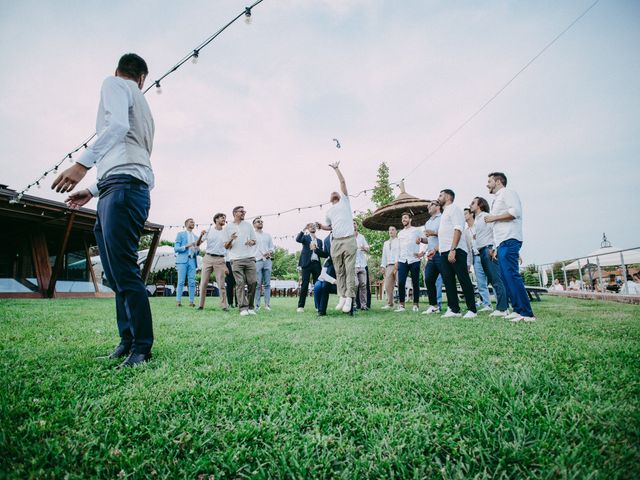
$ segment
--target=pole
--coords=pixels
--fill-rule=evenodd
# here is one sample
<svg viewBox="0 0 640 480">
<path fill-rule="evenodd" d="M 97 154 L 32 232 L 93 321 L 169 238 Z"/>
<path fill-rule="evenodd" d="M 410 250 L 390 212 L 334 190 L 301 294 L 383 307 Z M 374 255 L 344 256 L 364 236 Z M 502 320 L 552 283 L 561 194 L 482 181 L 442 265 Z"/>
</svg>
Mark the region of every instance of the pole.
<svg viewBox="0 0 640 480">
<path fill-rule="evenodd" d="M 599 259 L 599 257 L 596 257 L 597 266 L 598 270 L 598 275 L 601 292 L 604 293 L 604 289 L 602 277 L 602 273 L 600 264 Z"/>
<path fill-rule="evenodd" d="M 625 294 L 629 294 L 629 287 L 627 279 L 627 272 L 626 268 L 622 251 L 620 253 L 622 271 L 623 281 L 623 289 Z"/>
<path fill-rule="evenodd" d="M 565 264 L 566 263 L 562 262 L 562 266 L 564 281 L 565 289 L 568 289 L 568 285 L 569 285 L 567 280 L 567 276 L 565 268 Z"/>
<path fill-rule="evenodd" d="M 579 281 L 579 289 L 582 290 L 583 288 L 583 282 L 581 266 L 579 258 L 577 261 L 578 263 Z"/>
</svg>

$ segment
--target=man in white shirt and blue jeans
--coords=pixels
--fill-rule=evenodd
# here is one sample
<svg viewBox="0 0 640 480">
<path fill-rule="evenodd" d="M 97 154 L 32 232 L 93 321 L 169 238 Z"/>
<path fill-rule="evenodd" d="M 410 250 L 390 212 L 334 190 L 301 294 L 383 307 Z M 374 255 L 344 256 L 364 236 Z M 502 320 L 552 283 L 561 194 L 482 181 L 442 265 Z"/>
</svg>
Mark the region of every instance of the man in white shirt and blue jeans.
<svg viewBox="0 0 640 480">
<path fill-rule="evenodd" d="M 154 185 L 154 177 L 150 161 L 154 135 L 154 124 L 149 107 L 141 91 L 148 73 L 147 63 L 136 54 L 128 53 L 120 58 L 115 74 L 103 82 L 96 124 L 97 140 L 87 148 L 77 162 L 58 176 L 51 186 L 59 192 L 71 192 L 92 166 L 96 165 L 98 182 L 69 196 L 65 201 L 72 209 L 85 205 L 92 197 L 99 197 L 94 231 L 104 271 L 116 295 L 116 309 L 120 343 L 107 359 L 126 358 L 119 367 L 133 366 L 150 360 L 153 341 L 152 317 L 146 289 L 137 260 L 137 249 L 150 207 L 150 191 Z"/>
<path fill-rule="evenodd" d="M 394 311 L 399 313 L 405 311 L 406 283 L 408 275 L 411 275 L 413 296 L 413 312 L 419 312 L 419 301 L 420 291 L 419 280 L 421 259 L 423 255 L 420 251 L 420 244 L 421 232 L 419 228 L 412 226 L 412 215 L 409 211 L 401 214 L 401 220 L 403 228 L 398 234 L 399 246 L 399 250 L 397 263 L 399 307 Z"/>
<path fill-rule="evenodd" d="M 513 310 L 506 318 L 514 322 L 524 321 L 531 322 L 536 320 L 532 310 L 527 292 L 521 275 L 519 271 L 519 253 L 523 242 L 522 221 L 522 209 L 519 197 L 515 191 L 506 188 L 507 184 L 507 176 L 501 172 L 489 173 L 487 187 L 490 193 L 495 195 L 491 210 L 491 214 L 484 217 L 485 222 L 493 224 L 494 243 L 497 249 L 497 256 L 503 282 Z"/>
<path fill-rule="evenodd" d="M 272 237 L 269 233 L 263 231 L 263 221 L 261 217 L 256 217 L 252 223 L 255 229 L 256 241 L 256 251 L 255 255 L 256 263 L 256 272 L 257 282 L 254 302 L 256 309 L 260 309 L 261 288 L 264 287 L 264 307 L 266 311 L 271 311 L 270 302 L 271 292 L 270 288 L 272 267 L 272 257 L 274 250 L 274 245 Z"/>
</svg>

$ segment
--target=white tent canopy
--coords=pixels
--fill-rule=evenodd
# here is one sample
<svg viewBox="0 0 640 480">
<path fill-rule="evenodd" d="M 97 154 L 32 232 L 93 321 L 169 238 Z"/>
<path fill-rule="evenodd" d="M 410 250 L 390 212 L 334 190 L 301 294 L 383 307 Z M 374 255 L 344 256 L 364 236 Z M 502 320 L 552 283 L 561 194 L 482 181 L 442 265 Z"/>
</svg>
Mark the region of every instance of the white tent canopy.
<svg viewBox="0 0 640 480">
<path fill-rule="evenodd" d="M 612 246 L 604 246 L 592 252 L 584 258 L 575 261 L 563 267 L 565 271 L 575 270 L 586 267 L 587 263 L 594 265 L 599 261 L 600 267 L 621 266 L 623 258 L 625 265 L 640 263 L 640 250 L 638 248 L 620 252 L 623 250 Z"/>
<path fill-rule="evenodd" d="M 155 255 L 152 261 L 150 272 L 156 272 L 170 268 L 176 267 L 175 258 L 175 254 L 174 247 L 164 245 L 166 246 L 159 246 L 156 250 Z M 142 267 L 148 256 L 149 250 L 138 251 L 138 264 Z M 197 256 L 197 268 L 202 269 L 202 256 Z"/>
</svg>

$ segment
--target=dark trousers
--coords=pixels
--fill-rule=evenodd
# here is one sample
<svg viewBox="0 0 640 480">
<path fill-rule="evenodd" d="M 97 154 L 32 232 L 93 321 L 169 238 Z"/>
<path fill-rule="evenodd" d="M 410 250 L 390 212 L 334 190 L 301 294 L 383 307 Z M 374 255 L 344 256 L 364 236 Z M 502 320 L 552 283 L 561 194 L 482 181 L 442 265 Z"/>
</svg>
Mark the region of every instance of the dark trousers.
<svg viewBox="0 0 640 480">
<path fill-rule="evenodd" d="M 330 293 L 337 294 L 337 289 L 336 285 L 323 281 L 317 281 L 314 286 L 314 294 L 317 293 L 318 311 L 319 315 L 326 315 L 328 305 L 329 297 Z"/>
<path fill-rule="evenodd" d="M 441 275 L 439 264 L 440 260 L 440 253 L 436 252 L 433 258 L 426 262 L 424 277 L 430 306 L 435 306 L 440 308 L 440 305 L 438 301 L 438 290 L 436 284 L 439 275 Z"/>
<path fill-rule="evenodd" d="M 417 261 L 410 264 L 406 262 L 402 263 L 398 263 L 398 280 L 399 302 L 404 305 L 406 296 L 406 282 L 408 274 L 411 275 L 413 294 L 413 301 L 415 305 L 419 304 L 420 287 L 419 286 L 420 262 Z"/>
<path fill-rule="evenodd" d="M 519 314 L 526 317 L 532 317 L 534 316 L 524 284 L 523 280 L 519 272 L 519 251 L 523 242 L 513 239 L 508 239 L 500 244 L 498 248 L 498 260 L 502 277 L 506 291 L 514 311 Z"/>
<path fill-rule="evenodd" d="M 496 309 L 500 311 L 505 311 L 508 307 L 508 297 L 503 283 L 499 265 L 497 260 L 492 259 L 489 254 L 489 247 L 488 246 L 479 249 L 480 258 L 482 266 L 488 281 L 493 287 L 496 297 L 497 302 Z"/>
<path fill-rule="evenodd" d="M 148 296 L 138 263 L 138 245 L 150 207 L 149 186 L 129 175 L 113 175 L 99 182 L 98 186 L 100 193 L 97 208 L 97 217 L 94 231 L 104 272 L 115 294 L 117 323 L 122 345 L 131 348 L 133 352 L 146 354 L 150 352 L 153 342 L 152 319 Z"/>
<path fill-rule="evenodd" d="M 455 263 L 449 263 L 448 258 L 449 252 L 441 252 L 439 260 L 439 266 L 443 279 L 447 294 L 448 307 L 455 313 L 460 313 L 460 307 L 457 292 L 456 277 L 462 288 L 465 300 L 468 310 L 476 313 L 475 295 L 474 288 L 468 272 L 467 257 L 467 253 L 459 247 L 456 251 L 456 259 Z"/>
<path fill-rule="evenodd" d="M 235 286 L 235 281 L 232 270 L 232 265 L 230 261 L 227 261 L 226 264 L 228 272 L 229 273 L 225 276 L 226 292 L 228 305 L 231 307 L 235 305 L 237 307 L 237 298 L 234 304 Z"/>
<path fill-rule="evenodd" d="M 302 268 L 302 280 L 298 305 L 299 308 L 304 308 L 309 291 L 309 287 L 310 279 L 312 280 L 312 285 L 316 285 L 315 284 L 321 272 L 321 265 L 319 261 L 311 261 L 308 266 Z"/>
</svg>

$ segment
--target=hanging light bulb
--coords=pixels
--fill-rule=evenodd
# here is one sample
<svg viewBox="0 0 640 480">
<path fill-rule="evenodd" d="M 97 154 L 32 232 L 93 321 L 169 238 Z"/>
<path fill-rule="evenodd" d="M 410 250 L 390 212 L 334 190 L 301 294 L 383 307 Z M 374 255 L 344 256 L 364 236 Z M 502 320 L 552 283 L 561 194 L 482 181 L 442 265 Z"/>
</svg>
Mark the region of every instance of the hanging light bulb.
<svg viewBox="0 0 640 480">
<path fill-rule="evenodd" d="M 197 64 L 198 63 L 199 51 L 197 49 L 193 51 L 192 59 L 191 60 L 193 64 Z"/>
<path fill-rule="evenodd" d="M 244 11 L 245 19 L 244 18 L 245 22 L 248 25 L 250 25 L 252 20 L 251 13 L 251 8 L 249 7 L 245 7 L 245 13 Z"/>
<path fill-rule="evenodd" d="M 72 163 L 73 163 L 72 156 L 72 155 L 70 152 L 68 155 L 69 162 Z"/>
<path fill-rule="evenodd" d="M 154 82 L 156 87 L 156 92 L 158 95 L 162 94 L 162 89 L 159 81 L 156 81 Z"/>
</svg>

